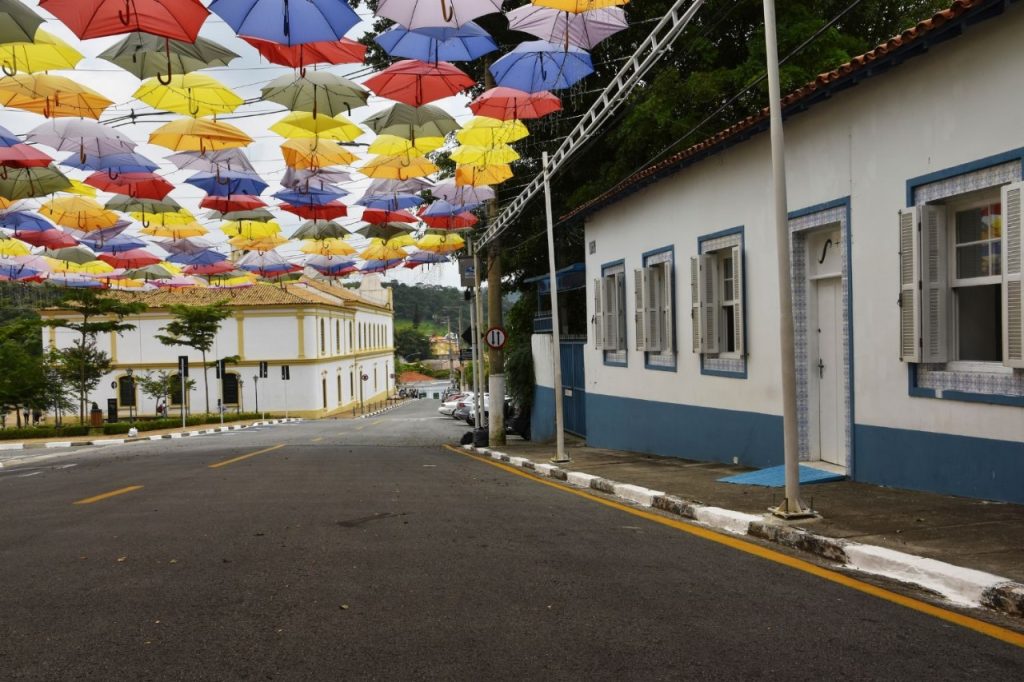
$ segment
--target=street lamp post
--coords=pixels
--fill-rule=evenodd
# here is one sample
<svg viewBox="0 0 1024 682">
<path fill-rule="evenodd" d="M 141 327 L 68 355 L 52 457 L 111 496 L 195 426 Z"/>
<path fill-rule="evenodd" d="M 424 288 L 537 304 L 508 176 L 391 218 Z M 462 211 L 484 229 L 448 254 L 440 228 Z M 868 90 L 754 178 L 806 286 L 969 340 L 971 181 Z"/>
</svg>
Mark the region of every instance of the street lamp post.
<svg viewBox="0 0 1024 682">
<path fill-rule="evenodd" d="M 129 420 L 132 425 L 134 422 L 134 415 L 133 410 L 135 406 L 136 399 L 133 372 L 133 368 L 126 368 L 126 375 L 128 379 L 130 393 L 132 399 L 129 405 Z"/>
<path fill-rule="evenodd" d="M 255 413 L 259 414 L 258 391 L 258 386 L 259 374 L 253 376 L 255 399 Z"/>
</svg>

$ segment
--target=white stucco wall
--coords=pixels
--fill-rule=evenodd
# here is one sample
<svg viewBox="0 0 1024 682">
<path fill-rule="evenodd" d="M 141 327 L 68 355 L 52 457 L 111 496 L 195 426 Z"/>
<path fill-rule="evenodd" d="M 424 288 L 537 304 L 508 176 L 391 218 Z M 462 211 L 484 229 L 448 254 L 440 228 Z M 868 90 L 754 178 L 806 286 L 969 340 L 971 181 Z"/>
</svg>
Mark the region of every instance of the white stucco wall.
<svg viewBox="0 0 1024 682">
<path fill-rule="evenodd" d="M 785 128 L 790 211 L 851 196 L 851 220 L 856 423 L 1009 440 L 1024 440 L 1024 415 L 1020 407 L 909 397 L 906 364 L 899 361 L 898 338 L 897 212 L 905 206 L 907 179 L 1024 147 L 1024 71 L 1024 6 L 1012 5 L 1001 17 L 972 27 L 967 33 L 841 93 L 788 120 Z M 586 255 L 589 289 L 605 263 L 625 258 L 628 344 L 628 368 L 606 366 L 591 339 L 585 355 L 588 392 L 660 401 L 781 415 L 778 368 L 779 346 L 775 311 L 778 307 L 768 134 L 761 134 L 640 191 L 588 218 L 585 242 L 596 241 L 596 253 Z M 697 254 L 697 236 L 744 225 L 748 378 L 742 379 L 707 376 L 700 374 L 699 357 L 690 351 L 689 258 Z M 642 253 L 670 245 L 675 246 L 677 372 L 644 370 L 643 354 L 634 349 L 633 269 L 641 266 Z M 593 315 L 593 292 L 588 293 L 588 319 Z"/>
</svg>

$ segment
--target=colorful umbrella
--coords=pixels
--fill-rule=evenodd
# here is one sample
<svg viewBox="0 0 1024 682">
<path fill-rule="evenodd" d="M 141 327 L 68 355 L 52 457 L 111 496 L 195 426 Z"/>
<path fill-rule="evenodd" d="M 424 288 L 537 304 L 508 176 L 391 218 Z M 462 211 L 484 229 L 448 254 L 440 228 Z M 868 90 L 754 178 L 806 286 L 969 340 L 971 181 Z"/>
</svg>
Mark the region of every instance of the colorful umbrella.
<svg viewBox="0 0 1024 682">
<path fill-rule="evenodd" d="M 0 59 L 5 74 L 13 75 L 17 72 L 33 73 L 42 71 L 72 69 L 83 59 L 83 55 L 61 39 L 45 31 L 40 29 L 31 42 L 13 42 L 0 45 Z"/>
<path fill-rule="evenodd" d="M 475 187 L 471 186 L 459 186 L 450 181 L 438 184 L 432 191 L 433 197 L 443 200 L 453 205 L 460 206 L 480 204 L 496 198 L 494 190 L 486 186 Z"/>
<path fill-rule="evenodd" d="M 0 147 L 6 147 L 19 144 L 22 144 L 22 140 L 8 129 L 0 125 Z"/>
<path fill-rule="evenodd" d="M 373 209 L 363 210 L 361 218 L 364 222 L 371 223 L 386 223 L 390 222 L 397 223 L 414 223 L 418 222 L 418 218 L 404 211 L 390 211 Z"/>
<path fill-rule="evenodd" d="M 398 103 L 365 120 L 364 123 L 379 135 L 392 135 L 410 140 L 422 137 L 442 137 L 461 128 L 451 115 L 438 107 L 429 105 L 414 107 L 402 103 Z"/>
<path fill-rule="evenodd" d="M 321 274 L 326 276 L 339 277 L 356 271 L 357 267 L 355 261 L 343 258 L 338 258 L 330 256 L 311 256 L 305 260 L 304 266 L 313 268 Z"/>
<path fill-rule="evenodd" d="M 352 142 L 364 134 L 363 130 L 342 115 L 333 117 L 322 114 L 315 116 L 307 112 L 291 112 L 272 126 L 270 130 L 286 138 L 321 138 L 344 142 Z"/>
<path fill-rule="evenodd" d="M 280 209 L 306 219 L 313 220 L 332 220 L 338 218 L 348 216 L 348 207 L 343 203 L 336 201 L 331 201 L 321 204 L 314 204 L 310 203 L 304 204 L 284 203 L 279 205 Z"/>
<path fill-rule="evenodd" d="M 168 193 L 174 189 L 174 185 L 152 172 L 111 173 L 113 171 L 99 171 L 85 178 L 85 183 L 98 189 L 104 191 L 131 196 L 159 200 L 164 198 Z"/>
<path fill-rule="evenodd" d="M 140 79 L 156 77 L 165 85 L 169 83 L 170 76 L 176 74 L 180 75 L 215 66 L 226 66 L 239 55 L 215 42 L 202 37 L 197 38 L 194 43 L 180 40 L 171 40 L 146 33 L 134 32 L 97 56 L 116 65 Z"/>
<path fill-rule="evenodd" d="M 544 41 L 528 41 L 521 44 L 492 64 L 489 69 L 497 84 L 530 93 L 567 88 L 593 72 L 593 65 L 589 53 L 575 46 L 565 47 Z"/>
<path fill-rule="evenodd" d="M 390 19 L 407 28 L 412 29 L 460 26 L 486 14 L 501 12 L 503 0 L 379 0 L 376 12 L 378 16 Z"/>
<path fill-rule="evenodd" d="M 368 177 L 404 180 L 410 178 L 423 177 L 439 171 L 438 167 L 425 157 L 412 157 L 408 155 L 398 156 L 380 156 L 363 165 L 359 171 Z"/>
<path fill-rule="evenodd" d="M 81 196 L 72 195 L 54 198 L 43 204 L 39 210 L 40 214 L 58 224 L 88 232 L 111 227 L 119 222 L 119 217 L 117 213 L 105 209 L 93 199 Z"/>
<path fill-rule="evenodd" d="M 397 26 L 373 38 L 390 56 L 414 59 L 435 63 L 441 61 L 471 61 L 498 49 L 494 40 L 483 28 L 472 22 L 468 22 L 457 28 L 440 27 L 411 30 Z"/>
<path fill-rule="evenodd" d="M 463 145 L 453 150 L 450 155 L 451 159 L 460 164 L 486 166 L 510 163 L 519 159 L 519 154 L 513 149 L 505 144 L 497 147 L 490 147 Z"/>
<path fill-rule="evenodd" d="M 386 155 L 424 155 L 439 148 L 445 144 L 445 137 L 423 137 L 411 140 L 393 135 L 379 135 L 369 146 L 367 151 L 371 154 Z"/>
<path fill-rule="evenodd" d="M 267 206 L 265 202 L 257 196 L 237 195 L 239 196 L 212 196 L 204 198 L 199 204 L 201 208 L 206 208 L 224 212 L 228 212 L 242 210 L 250 210 Z"/>
<path fill-rule="evenodd" d="M 290 237 L 290 239 L 311 239 L 315 240 L 319 239 L 340 238 L 346 236 L 349 232 L 345 227 L 333 221 L 319 220 L 306 220 Z"/>
<path fill-rule="evenodd" d="M 411 269 L 422 265 L 442 263 L 450 262 L 450 258 L 446 255 L 438 253 L 433 253 L 426 251 L 416 251 L 408 256 L 404 267 Z"/>
<path fill-rule="evenodd" d="M 332 116 L 342 113 L 351 113 L 351 109 L 364 106 L 367 102 L 369 95 L 365 88 L 349 80 L 325 71 L 318 71 L 296 78 L 292 75 L 285 75 L 271 81 L 261 89 L 262 99 L 280 104 L 292 111 L 300 111 L 311 112 L 315 117 L 319 112 Z"/>
<path fill-rule="evenodd" d="M 432 229 L 445 230 L 458 230 L 469 229 L 475 226 L 480 220 L 475 215 L 469 212 L 464 212 L 453 215 L 422 215 L 420 219 Z"/>
<path fill-rule="evenodd" d="M 257 49 L 262 56 L 272 63 L 297 68 L 319 63 L 338 64 L 361 63 L 365 62 L 366 46 L 353 40 L 343 38 L 339 41 L 320 41 L 289 46 L 275 42 L 247 36 L 239 36 Z"/>
<path fill-rule="evenodd" d="M 364 207 L 390 212 L 398 211 L 402 209 L 410 208 L 421 205 L 424 200 L 417 195 L 402 193 L 376 194 L 371 194 L 367 193 L 355 203 Z"/>
<path fill-rule="evenodd" d="M 496 147 L 512 143 L 523 139 L 530 134 L 527 128 L 520 120 L 505 120 L 482 116 L 476 116 L 466 123 L 463 129 L 456 134 L 459 142 L 465 145 L 484 147 Z"/>
<path fill-rule="evenodd" d="M 403 264 L 405 258 L 397 258 L 386 260 L 367 260 L 362 266 L 358 268 L 359 272 L 364 274 L 377 273 L 381 273 L 393 268 L 398 267 Z"/>
<path fill-rule="evenodd" d="M 82 163 L 90 156 L 100 157 L 129 152 L 138 145 L 121 132 L 90 120 L 63 119 L 48 121 L 30 131 L 26 136 L 26 142 L 46 145 L 60 151 L 77 152 Z"/>
<path fill-rule="evenodd" d="M 520 7 L 507 13 L 510 29 L 532 34 L 543 40 L 567 46 L 571 45 L 589 50 L 605 39 L 627 28 L 628 24 L 624 11 L 618 7 L 606 7 L 578 13 L 546 7 L 538 3 Z"/>
<path fill-rule="evenodd" d="M 66 264 L 84 264 L 95 260 L 96 256 L 90 249 L 80 246 L 50 250 L 46 250 L 43 254 L 47 257 L 57 261 L 61 261 Z"/>
<path fill-rule="evenodd" d="M 509 166 L 504 164 L 500 165 L 479 167 L 475 166 L 462 166 L 456 168 L 456 185 L 465 186 L 474 186 L 499 184 L 512 178 L 513 174 Z"/>
<path fill-rule="evenodd" d="M 400 223 L 384 223 L 382 224 L 372 224 L 361 227 L 356 232 L 368 238 L 383 240 L 389 240 L 397 237 L 401 235 L 407 235 L 412 228 L 408 225 Z"/>
<path fill-rule="evenodd" d="M 43 19 L 26 7 L 18 0 L 0 0 L 0 43 L 32 42 Z"/>
<path fill-rule="evenodd" d="M 325 238 L 317 240 L 306 240 L 300 250 L 304 253 L 327 256 L 340 256 L 353 254 L 357 251 L 349 242 L 344 239 L 338 238 Z"/>
<path fill-rule="evenodd" d="M 298 138 L 286 141 L 281 147 L 285 163 L 290 167 L 298 169 L 311 169 L 329 166 L 354 163 L 358 157 L 332 141 L 313 138 Z"/>
<path fill-rule="evenodd" d="M 199 118 L 184 118 L 162 125 L 149 135 L 149 143 L 164 147 L 175 151 L 193 151 L 206 152 L 247 146 L 253 142 L 252 138 L 241 130 L 229 124 L 218 121 Z"/>
<path fill-rule="evenodd" d="M 322 189 L 311 189 L 302 191 L 292 190 L 288 190 L 277 192 L 273 196 L 287 203 L 297 205 L 323 205 L 347 195 L 349 191 L 335 187 L 329 186 Z"/>
<path fill-rule="evenodd" d="M 15 256 L 26 256 L 31 254 L 31 249 L 30 245 L 18 239 L 10 238 L 0 239 L 0 256 L 8 257 Z"/>
<path fill-rule="evenodd" d="M 450 63 L 445 62 L 429 63 L 416 60 L 404 60 L 395 63 L 365 82 L 366 86 L 380 96 L 416 107 L 454 95 L 475 85 L 476 81 Z"/>
<path fill-rule="evenodd" d="M 174 164 L 178 169 L 215 173 L 223 170 L 255 173 L 255 169 L 243 151 L 237 148 L 209 151 L 204 153 L 196 152 L 181 152 L 169 155 L 165 158 Z"/>
<path fill-rule="evenodd" d="M 210 12 L 197 0 L 42 0 L 39 7 L 50 12 L 66 25 L 81 39 L 94 38 L 140 31 L 172 39 L 194 42 L 201 26 Z"/>
<path fill-rule="evenodd" d="M 10 200 L 44 196 L 51 193 L 64 190 L 71 186 L 69 180 L 55 166 L 51 165 L 46 167 L 35 167 L 8 169 L 0 167 L 0 197 Z"/>
<path fill-rule="evenodd" d="M 56 249 L 75 246 L 79 244 L 79 241 L 69 234 L 57 228 L 52 228 L 48 230 L 37 232 L 27 232 L 15 231 L 14 236 L 34 246 L 50 249 Z"/>
<path fill-rule="evenodd" d="M 205 116 L 232 112 L 243 103 L 243 99 L 214 78 L 200 73 L 189 73 L 182 75 L 172 75 L 166 85 L 162 79 L 151 78 L 143 82 L 132 96 L 156 109 L 194 116 Z"/>
<path fill-rule="evenodd" d="M 279 183 L 284 187 L 295 189 L 323 189 L 331 185 L 353 182 L 351 174 L 345 171 L 330 168 L 304 169 L 287 168 Z"/>
<path fill-rule="evenodd" d="M 5 147 L 0 147 L 0 166 L 14 168 L 41 167 L 49 166 L 53 161 L 51 157 L 34 147 L 24 144 L 18 144 Z M 6 172 L 0 169 L 0 173 Z"/>
<path fill-rule="evenodd" d="M 365 260 L 383 260 L 404 259 L 407 255 L 402 246 L 393 240 L 385 241 L 375 238 L 370 240 L 370 245 L 359 253 L 359 257 Z"/>
<path fill-rule="evenodd" d="M 220 228 L 223 233 L 230 237 L 242 237 L 246 239 L 261 239 L 273 235 L 279 234 L 281 231 L 280 225 L 274 222 L 241 221 L 237 222 L 228 221 L 222 224 Z"/>
<path fill-rule="evenodd" d="M 238 34 L 267 40 L 286 45 L 296 45 L 321 41 L 336 41 L 341 39 L 347 31 L 360 22 L 360 18 L 349 6 L 346 0 L 304 0 L 300 1 L 276 0 L 215 0 L 209 6 L 210 11 L 218 15 Z"/>
<path fill-rule="evenodd" d="M 139 248 L 117 253 L 101 253 L 97 258 L 115 268 L 133 269 L 143 267 L 161 262 L 161 258 L 143 249 Z"/>
<path fill-rule="evenodd" d="M 215 173 L 197 173 L 187 178 L 184 182 L 199 188 L 209 195 L 218 196 L 247 195 L 258 195 L 266 189 L 268 184 L 255 174 L 238 171 L 219 171 Z"/>
<path fill-rule="evenodd" d="M 113 102 L 97 92 L 66 77 L 44 74 L 19 74 L 0 79 L 0 104 L 40 114 L 48 118 L 69 117 L 81 117 L 98 119 Z"/>
<path fill-rule="evenodd" d="M 146 247 L 149 244 L 145 241 L 134 237 L 123 235 L 118 235 L 107 239 L 99 238 L 95 238 L 98 232 L 103 231 L 98 231 L 89 234 L 81 239 L 81 243 L 91 249 L 97 252 L 111 253 L 115 254 Z"/>
<path fill-rule="evenodd" d="M 86 154 L 83 159 L 81 154 L 72 154 L 60 162 L 61 165 L 82 170 L 107 171 L 114 173 L 129 173 L 150 172 L 158 170 L 160 166 L 146 157 L 138 153 L 126 150 L 122 153 L 99 156 Z"/>
<path fill-rule="evenodd" d="M 427 234 L 416 241 L 416 245 L 420 250 L 440 254 L 446 254 L 451 253 L 460 249 L 465 245 L 463 238 L 456 234 Z"/>
<path fill-rule="evenodd" d="M 628 4 L 629 0 L 533 0 L 533 4 L 542 7 L 546 7 L 566 12 L 575 13 L 582 13 L 600 9 Z"/>
<path fill-rule="evenodd" d="M 168 238 L 174 240 L 180 240 L 203 235 L 208 233 L 207 229 L 198 223 L 192 222 L 192 223 L 173 225 L 151 224 L 142 228 L 139 232 L 151 236 Z"/>
<path fill-rule="evenodd" d="M 161 200 L 132 197 L 125 195 L 119 195 L 112 198 L 104 205 L 105 209 L 126 212 L 139 212 L 152 213 L 175 212 L 183 209 L 172 197 L 165 197 Z"/>
</svg>

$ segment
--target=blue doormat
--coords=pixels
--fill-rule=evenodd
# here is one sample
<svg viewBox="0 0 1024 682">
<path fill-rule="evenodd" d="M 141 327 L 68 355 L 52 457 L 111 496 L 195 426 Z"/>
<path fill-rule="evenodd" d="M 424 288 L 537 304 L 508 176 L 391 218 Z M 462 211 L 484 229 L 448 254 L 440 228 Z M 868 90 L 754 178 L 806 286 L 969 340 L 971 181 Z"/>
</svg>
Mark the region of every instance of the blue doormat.
<svg viewBox="0 0 1024 682">
<path fill-rule="evenodd" d="M 783 465 L 763 469 L 722 478 L 717 481 L 734 484 L 753 485 L 768 487 L 784 487 L 785 481 L 785 469 Z M 801 465 L 799 469 L 800 484 L 818 483 L 842 480 L 847 476 Z"/>
</svg>

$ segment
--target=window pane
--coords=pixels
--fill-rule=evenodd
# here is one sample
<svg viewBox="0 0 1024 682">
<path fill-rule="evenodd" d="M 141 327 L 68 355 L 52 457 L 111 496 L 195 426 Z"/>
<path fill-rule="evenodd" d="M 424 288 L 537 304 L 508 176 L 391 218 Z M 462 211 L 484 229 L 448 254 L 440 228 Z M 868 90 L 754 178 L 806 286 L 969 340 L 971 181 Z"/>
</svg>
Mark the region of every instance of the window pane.
<svg viewBox="0 0 1024 682">
<path fill-rule="evenodd" d="M 722 352 L 732 353 L 736 351 L 735 344 L 735 316 L 733 306 L 722 306 L 722 323 L 720 327 L 722 330 L 722 337 L 720 345 Z"/>
<path fill-rule="evenodd" d="M 135 394 L 133 380 L 128 377 L 120 377 L 118 381 L 119 385 L 119 402 L 122 407 L 135 407 Z"/>
<path fill-rule="evenodd" d="M 1002 351 L 1001 285 L 993 285 L 962 287 L 955 289 L 957 305 L 959 360 L 990 361 L 1002 361 Z"/>
<path fill-rule="evenodd" d="M 1001 230 L 1001 206 L 998 202 L 990 205 L 957 212 L 956 217 L 956 240 L 958 244 L 986 240 L 999 239 Z"/>
<path fill-rule="evenodd" d="M 961 279 L 987 276 L 991 274 L 990 246 L 987 242 L 983 243 L 957 247 L 957 277 Z"/>
<path fill-rule="evenodd" d="M 239 395 L 238 386 L 238 375 L 233 373 L 225 373 L 223 380 L 223 403 L 226 405 L 234 405 L 238 404 Z"/>
</svg>

